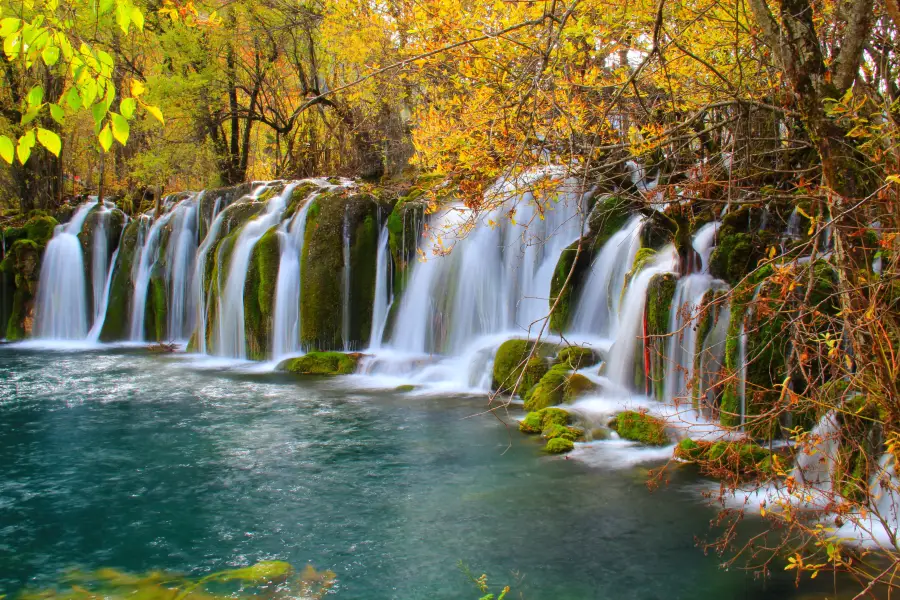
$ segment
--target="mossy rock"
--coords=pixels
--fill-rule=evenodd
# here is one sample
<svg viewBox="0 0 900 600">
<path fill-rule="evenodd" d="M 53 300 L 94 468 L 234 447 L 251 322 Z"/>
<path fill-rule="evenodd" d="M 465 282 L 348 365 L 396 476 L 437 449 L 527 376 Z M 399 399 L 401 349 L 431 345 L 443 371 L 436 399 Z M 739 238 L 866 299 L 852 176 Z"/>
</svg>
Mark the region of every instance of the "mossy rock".
<svg viewBox="0 0 900 600">
<path fill-rule="evenodd" d="M 5 337 L 7 341 L 17 341 L 30 336 L 33 324 L 33 310 L 40 276 L 41 258 L 45 246 L 30 238 L 19 238 L 8 247 L 5 257 L 0 265 L 0 270 L 8 287 L 4 296 Z"/>
<path fill-rule="evenodd" d="M 565 410 L 557 408 L 548 408 L 529 413 L 523 420 L 519 422 L 519 429 L 524 433 L 537 434 L 541 433 L 553 425 L 566 426 L 570 424 L 572 419 L 571 415 Z"/>
<path fill-rule="evenodd" d="M 253 186 L 249 183 L 244 183 L 239 185 L 212 189 L 204 191 L 202 196 L 199 200 L 198 239 L 204 239 L 208 233 L 209 227 L 214 219 L 216 206 L 218 205 L 218 212 L 220 213 L 237 200 L 250 194 Z"/>
<path fill-rule="evenodd" d="M 114 209 L 107 211 L 96 205 L 89 213 L 77 237 L 81 245 L 85 269 L 86 281 L 91 282 L 93 278 L 93 270 L 95 243 L 102 221 L 105 231 L 105 254 L 107 261 L 111 260 L 114 253 L 119 244 L 127 219 L 125 213 L 118 209 Z M 93 293 L 93 288 L 90 284 L 86 286 L 88 306 L 94 305 Z M 109 262 L 104 268 L 109 268 Z"/>
<path fill-rule="evenodd" d="M 584 430 L 580 428 L 562 425 L 554 423 L 549 426 L 542 431 L 541 434 L 544 439 L 564 438 L 573 442 L 584 437 Z"/>
<path fill-rule="evenodd" d="M 378 233 L 376 223 L 378 204 L 373 196 L 368 194 L 347 195 L 342 191 L 323 193 L 313 200 L 308 212 L 301 266 L 303 277 L 301 293 L 301 341 L 304 346 L 331 349 L 343 348 L 344 256 L 344 228 L 349 232 L 350 254 L 350 315 L 348 342 L 351 348 L 365 347 L 370 333 L 375 281 Z"/>
<path fill-rule="evenodd" d="M 560 454 L 567 453 L 574 450 L 574 442 L 566 438 L 558 437 L 549 440 L 543 450 L 548 453 L 553 454 Z"/>
<path fill-rule="evenodd" d="M 408 195 L 397 201 L 387 219 L 387 224 L 389 235 L 389 247 L 397 273 L 393 281 L 395 297 L 402 294 L 409 276 L 410 266 L 415 261 L 418 246 L 423 230 L 427 205 L 420 198 L 425 192 L 421 189 L 415 189 Z"/>
<path fill-rule="evenodd" d="M 626 274 L 624 279 L 623 294 L 624 294 L 631 280 L 641 271 L 652 262 L 657 255 L 657 251 L 651 248 L 643 247 L 638 250 L 630 269 Z"/>
<path fill-rule="evenodd" d="M 726 281 L 731 285 L 735 286 L 757 267 L 758 263 L 765 257 L 768 248 L 778 243 L 778 237 L 773 232 L 756 230 L 738 231 L 727 219 L 717 234 L 717 244 L 710 255 L 709 270 L 712 275 Z"/>
<path fill-rule="evenodd" d="M 394 391 L 402 393 L 406 393 L 411 392 L 417 389 L 417 386 L 409 384 L 406 384 L 395 387 Z"/>
<path fill-rule="evenodd" d="M 673 299 L 677 283 L 675 276 L 670 273 L 661 273 L 653 276 L 649 282 L 645 310 L 648 336 L 646 342 L 650 360 L 650 369 L 649 378 L 656 398 L 662 398 L 667 364 L 665 355 L 666 341 L 671 304 Z"/>
<path fill-rule="evenodd" d="M 138 249 L 139 230 L 142 225 L 141 219 L 134 219 L 128 223 L 123 233 L 119 247 L 119 253 L 115 264 L 111 282 L 106 314 L 100 336 L 100 340 L 104 342 L 120 341 L 128 338 L 130 331 L 130 314 L 134 284 L 133 278 L 134 262 Z"/>
<path fill-rule="evenodd" d="M 594 251 L 600 250 L 614 234 L 621 230 L 630 217 L 638 207 L 635 203 L 623 197 L 615 195 L 610 195 L 597 200 L 588 217 L 588 229 L 592 247 Z"/>
<path fill-rule="evenodd" d="M 563 402 L 570 403 L 581 397 L 595 392 L 599 388 L 596 384 L 582 374 L 574 373 L 567 377 L 563 397 Z"/>
<path fill-rule="evenodd" d="M 51 216 L 44 214 L 36 214 L 29 219 L 24 225 L 25 233 L 25 237 L 33 241 L 39 246 L 43 248 L 53 236 L 56 226 L 59 224 L 56 219 Z"/>
<path fill-rule="evenodd" d="M 168 321 L 167 288 L 164 270 L 158 263 L 154 268 L 148 286 L 148 294 L 145 307 L 144 318 L 144 336 L 147 340 L 163 342 L 168 340 Z"/>
<path fill-rule="evenodd" d="M 312 194 L 320 189 L 317 185 L 311 182 L 302 182 L 293 189 L 284 214 L 284 219 L 292 218 L 295 213 L 305 204 L 305 202 Z"/>
<path fill-rule="evenodd" d="M 355 353 L 327 352 L 311 352 L 303 356 L 289 359 L 278 364 L 277 370 L 304 376 L 310 375 L 325 376 L 348 375 L 354 373 L 362 356 L 361 354 Z"/>
<path fill-rule="evenodd" d="M 530 391 L 526 394 L 524 408 L 528 411 L 536 411 L 564 403 L 569 371 L 564 365 L 556 365 L 550 369 Z"/>
<path fill-rule="evenodd" d="M 639 442 L 643 444 L 658 446 L 664 446 L 670 443 L 665 431 L 665 421 L 642 412 L 626 411 L 617 415 L 615 428 L 620 438 Z"/>
<path fill-rule="evenodd" d="M 720 478 L 739 480 L 758 478 L 767 478 L 775 473 L 777 460 L 771 451 L 756 444 L 724 441 L 710 442 L 692 440 L 688 438 L 681 441 L 675 448 L 674 457 L 687 462 L 700 464 L 703 473 Z"/>
<path fill-rule="evenodd" d="M 554 364 L 560 364 L 564 365 L 571 370 L 577 370 L 597 364 L 602 359 L 598 351 L 582 346 L 567 346 L 562 349 L 554 360 Z"/>
<path fill-rule="evenodd" d="M 517 391 L 520 396 L 524 397 L 540 380 L 549 369 L 549 363 L 547 359 L 555 350 L 555 345 L 541 342 L 535 350 L 533 341 L 519 339 L 513 339 L 505 342 L 499 347 L 495 355 L 493 367 L 492 389 L 504 393 L 510 393 L 522 374 L 522 380 Z M 534 348 L 534 357 L 528 358 Z"/>
<path fill-rule="evenodd" d="M 556 307 L 550 317 L 550 329 L 555 333 L 564 333 L 570 324 L 575 299 L 579 297 L 584 283 L 590 270 L 592 255 L 589 238 L 581 238 L 562 251 L 555 267 L 551 283 L 549 302 L 549 308 Z M 568 278 L 571 270 L 572 277 Z"/>
<path fill-rule="evenodd" d="M 261 237 L 252 250 L 245 281 L 243 298 L 244 302 L 245 335 L 247 356 L 252 360 L 264 360 L 272 346 L 273 332 L 273 313 L 280 258 L 280 243 L 278 233 L 278 226 L 273 226 Z"/>
</svg>

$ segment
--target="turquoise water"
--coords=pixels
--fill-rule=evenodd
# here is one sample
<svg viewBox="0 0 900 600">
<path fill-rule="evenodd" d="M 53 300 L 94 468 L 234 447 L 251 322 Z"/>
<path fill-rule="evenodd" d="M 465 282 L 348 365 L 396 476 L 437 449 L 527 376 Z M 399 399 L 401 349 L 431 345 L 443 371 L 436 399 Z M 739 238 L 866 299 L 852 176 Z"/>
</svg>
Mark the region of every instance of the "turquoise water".
<svg viewBox="0 0 900 600">
<path fill-rule="evenodd" d="M 373 599 L 476 598 L 481 595 L 456 568 L 460 559 L 494 583 L 511 585 L 526 598 L 696 599 L 703 598 L 772 599 L 802 597 L 783 573 L 766 582 L 718 567 L 720 560 L 694 547 L 694 535 L 707 535 L 713 513 L 698 496 L 695 481 L 685 474 L 651 494 L 645 483 L 647 465 L 619 468 L 541 455 L 539 443 L 489 416 L 471 416 L 484 408 L 484 398 L 415 395 L 365 391 L 353 380 L 298 382 L 271 374 L 204 368 L 184 357 L 147 355 L 140 351 L 44 352 L 4 347 L 0 354 L 0 594 L 55 583 L 63 569 L 111 567 L 137 572 L 161 568 L 195 575 L 272 558 L 336 572 L 336 597 Z M 807 587 L 802 598 L 825 597 Z"/>
</svg>

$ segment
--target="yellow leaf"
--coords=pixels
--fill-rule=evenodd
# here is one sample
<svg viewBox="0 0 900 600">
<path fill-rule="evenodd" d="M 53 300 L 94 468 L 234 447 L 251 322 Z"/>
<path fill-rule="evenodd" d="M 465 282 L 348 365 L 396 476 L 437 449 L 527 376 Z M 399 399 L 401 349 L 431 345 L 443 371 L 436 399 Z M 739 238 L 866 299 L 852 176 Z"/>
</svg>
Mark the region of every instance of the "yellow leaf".
<svg viewBox="0 0 900 600">
<path fill-rule="evenodd" d="M 164 124 L 164 119 L 161 111 L 158 107 L 150 105 L 144 105 L 144 108 L 155 118 L 162 124 Z"/>
<path fill-rule="evenodd" d="M 132 80 L 131 85 L 131 94 L 136 97 L 141 95 L 145 90 L 145 86 L 141 81 L 137 80 Z"/>
</svg>

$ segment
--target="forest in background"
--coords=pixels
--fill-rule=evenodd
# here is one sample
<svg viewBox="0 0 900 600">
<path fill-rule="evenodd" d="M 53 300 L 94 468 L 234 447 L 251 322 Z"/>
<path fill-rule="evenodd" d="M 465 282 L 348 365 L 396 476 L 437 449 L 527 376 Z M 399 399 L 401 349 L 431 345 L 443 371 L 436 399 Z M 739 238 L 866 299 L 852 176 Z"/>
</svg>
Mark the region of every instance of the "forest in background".
<svg viewBox="0 0 900 600">
<path fill-rule="evenodd" d="M 751 311 L 760 342 L 746 359 L 753 419 L 745 425 L 763 438 L 794 437 L 799 447 L 810 442 L 811 424 L 830 410 L 839 416 L 843 433 L 841 484 L 827 510 L 850 519 L 868 510 L 868 485 L 883 452 L 900 454 L 900 273 L 897 263 L 900 89 L 900 8 L 895 0 L 666 0 L 619 3 L 584 0 L 531 2 L 359 1 L 145 2 L 129 0 L 44 2 L 3 0 L 0 22 L 5 57 L 0 94 L 0 201 L 10 222 L 35 209 L 55 210 L 68 198 L 87 193 L 115 194 L 128 214 L 165 192 L 229 185 L 252 179 L 341 175 L 386 183 L 435 175 L 471 208 L 486 212 L 506 200 L 486 192 L 499 177 L 513 179 L 539 163 L 563 164 L 588 189 L 616 194 L 649 217 L 678 248 L 681 274 L 691 270 L 690 235 L 696 224 L 729 209 L 720 239 L 719 268 L 733 288 L 725 301 Z M 865 582 L 891 583 L 900 563 L 900 539 L 891 538 L 884 549 L 890 560 L 844 553 L 839 543 L 805 516 L 787 508 L 766 515 L 785 536 L 749 551 L 758 558 L 811 539 L 817 542 L 792 562 L 798 573 L 833 568 L 853 571 Z M 748 470 L 740 458 L 696 456 L 725 480 L 724 493 L 749 480 L 791 477 L 787 465 Z M 798 209 L 806 246 L 784 249 L 766 234 L 761 214 L 785 216 Z M 579 241 L 555 291 L 554 312 L 589 250 Z M 733 370 L 712 386 L 733 385 Z M 433 206 L 447 194 L 428 194 Z"/>
</svg>

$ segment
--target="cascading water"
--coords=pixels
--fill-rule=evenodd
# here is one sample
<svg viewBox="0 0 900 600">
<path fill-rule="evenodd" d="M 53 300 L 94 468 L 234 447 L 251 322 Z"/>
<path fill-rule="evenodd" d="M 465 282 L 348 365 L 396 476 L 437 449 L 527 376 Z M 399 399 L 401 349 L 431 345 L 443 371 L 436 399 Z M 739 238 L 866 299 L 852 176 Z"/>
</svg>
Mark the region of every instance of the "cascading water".
<svg viewBox="0 0 900 600">
<path fill-rule="evenodd" d="M 136 268 L 131 306 L 130 341 L 143 341 L 145 337 L 145 315 L 149 286 L 153 268 L 156 264 L 159 257 L 160 234 L 171 218 L 175 211 L 171 211 L 161 216 L 150 226 L 140 250 L 140 258 L 135 262 Z M 145 214 L 142 218 L 150 220 L 150 216 Z"/>
<path fill-rule="evenodd" d="M 91 255 L 92 259 L 91 272 L 91 282 L 93 309 L 91 322 L 95 323 L 102 317 L 104 309 L 104 290 L 110 268 L 108 253 L 109 244 L 107 237 L 107 228 L 112 212 L 112 207 L 105 204 L 98 208 L 98 221 L 93 235 Z"/>
<path fill-rule="evenodd" d="M 618 322 L 620 303 L 626 275 L 640 247 L 640 231 L 643 221 L 643 217 L 635 216 L 630 219 L 623 228 L 610 238 L 593 261 L 590 274 L 575 306 L 570 331 L 578 336 L 597 335 L 606 338 L 614 337 Z"/>
<path fill-rule="evenodd" d="M 370 350 L 376 350 L 381 347 L 385 328 L 389 312 L 393 304 L 391 255 L 389 249 L 389 229 L 384 225 L 379 236 L 376 261 L 376 282 L 373 308 L 372 325 L 370 336 Z"/>
<path fill-rule="evenodd" d="M 730 306 L 724 303 L 709 308 L 712 312 L 713 325 L 703 342 L 698 362 L 699 371 L 697 375 L 698 385 L 694 395 L 697 399 L 697 408 L 699 413 L 711 419 L 715 418 L 714 410 L 718 403 L 718 395 L 717 384 L 722 380 L 728 327 L 730 318 Z"/>
<path fill-rule="evenodd" d="M 203 193 L 184 200 L 175 207 L 171 221 L 171 230 L 166 251 L 167 262 L 166 266 L 168 337 L 174 340 L 182 340 L 187 338 L 193 330 L 196 312 L 193 301 L 191 276 L 195 269 L 195 262 L 197 251 L 198 217 L 199 206 Z"/>
<path fill-rule="evenodd" d="M 102 294 L 102 300 L 99 308 L 98 315 L 92 327 L 87 336 L 89 341 L 96 342 L 99 340 L 105 320 L 108 307 L 110 290 L 113 277 L 119 254 L 119 248 L 117 247 L 109 263 L 109 267 L 103 289 Z"/>
<path fill-rule="evenodd" d="M 673 272 L 676 266 L 676 255 L 674 246 L 668 245 L 661 250 L 650 264 L 633 277 L 626 291 L 622 305 L 624 309 L 619 318 L 619 326 L 616 338 L 610 351 L 607 375 L 612 382 L 625 389 L 634 389 L 634 376 L 635 353 L 643 336 L 643 325 L 647 293 L 651 280 L 655 275 Z"/>
<path fill-rule="evenodd" d="M 304 201 L 303 205 L 290 220 L 285 222 L 279 230 L 280 256 L 275 295 L 273 334 L 273 357 L 277 359 L 300 352 L 299 334 L 301 325 L 300 294 L 302 277 L 300 257 L 303 251 L 308 211 L 315 197 L 315 193 Z"/>
<path fill-rule="evenodd" d="M 43 257 L 35 312 L 34 337 L 46 339 L 79 340 L 87 336 L 90 324 L 86 293 L 85 268 L 82 249 L 78 236 L 89 213 L 98 202 L 94 199 L 80 206 L 67 224 L 57 226 L 53 238 L 49 241 Z"/>
<path fill-rule="evenodd" d="M 536 332 L 547 313 L 551 278 L 560 252 L 581 235 L 582 195 L 567 187 L 558 203 L 542 202 L 543 220 L 531 192 L 517 192 L 514 183 L 504 183 L 488 193 L 506 198 L 501 206 L 487 214 L 478 215 L 461 206 L 451 206 L 440 213 L 432 224 L 433 237 L 455 246 L 450 254 L 431 257 L 415 265 L 393 326 L 391 345 L 394 349 L 413 354 L 440 353 L 458 355 L 481 336 L 504 332 L 519 335 Z M 429 252 L 433 241 L 424 239 L 421 252 Z M 506 217 L 512 208 L 516 210 L 514 222 Z"/>
<path fill-rule="evenodd" d="M 246 224 L 241 230 L 231 252 L 228 272 L 224 287 L 220 290 L 215 331 L 213 354 L 235 358 L 247 358 L 244 310 L 244 289 L 249 263 L 254 246 L 268 229 L 278 224 L 294 189 L 300 182 L 295 182 L 285 186 L 282 192 L 268 200 L 264 213 Z"/>
</svg>

